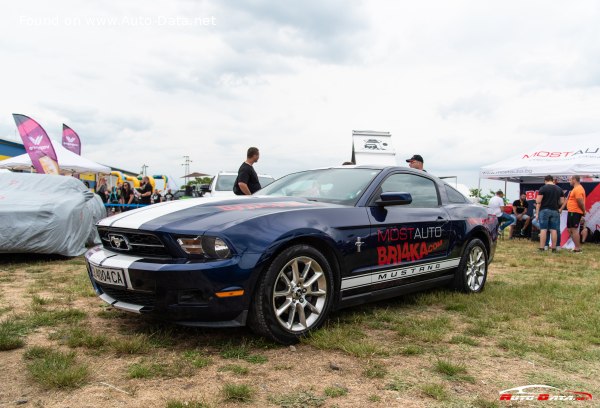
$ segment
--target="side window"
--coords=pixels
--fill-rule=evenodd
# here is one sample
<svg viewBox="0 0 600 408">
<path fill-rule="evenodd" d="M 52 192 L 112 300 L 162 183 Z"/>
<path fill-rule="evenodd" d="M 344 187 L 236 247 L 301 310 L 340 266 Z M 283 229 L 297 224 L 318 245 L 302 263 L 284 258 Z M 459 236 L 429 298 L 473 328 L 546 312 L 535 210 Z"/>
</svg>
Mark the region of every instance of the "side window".
<svg viewBox="0 0 600 408">
<path fill-rule="evenodd" d="M 450 203 L 466 203 L 468 202 L 464 195 L 450 186 L 449 185 L 445 185 L 445 187 L 448 197 Z"/>
<path fill-rule="evenodd" d="M 437 207 L 439 204 L 437 189 L 434 182 L 428 178 L 410 174 L 393 174 L 386 179 L 380 186 L 380 193 L 387 192 L 407 192 L 411 194 L 412 198 L 412 202 L 408 207 Z"/>
</svg>

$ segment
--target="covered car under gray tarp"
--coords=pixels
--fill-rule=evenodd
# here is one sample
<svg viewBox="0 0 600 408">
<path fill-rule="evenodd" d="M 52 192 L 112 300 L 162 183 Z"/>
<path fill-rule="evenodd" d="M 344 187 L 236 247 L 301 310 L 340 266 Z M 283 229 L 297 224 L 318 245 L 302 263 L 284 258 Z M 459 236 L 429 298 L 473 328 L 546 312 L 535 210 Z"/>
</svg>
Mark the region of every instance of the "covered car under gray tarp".
<svg viewBox="0 0 600 408">
<path fill-rule="evenodd" d="M 26 253 L 57 254 L 67 256 L 77 256 L 84 253 L 86 244 L 99 244 L 100 240 L 95 228 L 95 223 L 106 216 L 106 211 L 99 196 L 89 191 L 80 180 L 66 176 L 20 173 L 1 173 L 0 178 L 0 253 Z"/>
</svg>

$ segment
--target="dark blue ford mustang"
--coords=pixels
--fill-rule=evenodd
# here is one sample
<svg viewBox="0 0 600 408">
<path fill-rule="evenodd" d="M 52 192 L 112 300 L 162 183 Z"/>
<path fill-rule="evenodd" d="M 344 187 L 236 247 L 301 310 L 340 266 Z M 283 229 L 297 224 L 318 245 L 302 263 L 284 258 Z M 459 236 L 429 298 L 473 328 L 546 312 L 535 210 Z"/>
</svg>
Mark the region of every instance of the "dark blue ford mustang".
<svg viewBox="0 0 600 408">
<path fill-rule="evenodd" d="M 216 327 L 249 325 L 256 332 L 283 343 L 291 343 L 322 325 L 331 310 L 441 285 L 447 285 L 464 292 L 479 292 L 483 290 L 497 239 L 495 218 L 490 218 L 483 207 L 469 203 L 465 197 L 446 183 L 427 173 L 399 167 L 350 166 L 300 172 L 283 177 L 252 196 L 221 200 L 200 198 L 159 204 L 104 219 L 97 226 L 104 245 L 88 250 L 86 257 L 91 281 L 100 298 L 114 307 L 132 312 L 151 314 L 186 325 Z"/>
</svg>

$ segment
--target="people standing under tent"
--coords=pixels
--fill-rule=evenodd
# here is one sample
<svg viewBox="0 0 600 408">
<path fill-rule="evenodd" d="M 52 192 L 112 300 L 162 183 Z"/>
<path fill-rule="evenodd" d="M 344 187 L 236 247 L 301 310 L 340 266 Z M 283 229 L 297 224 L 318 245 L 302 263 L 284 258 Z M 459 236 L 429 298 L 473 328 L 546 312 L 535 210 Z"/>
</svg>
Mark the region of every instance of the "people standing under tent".
<svg viewBox="0 0 600 408">
<path fill-rule="evenodd" d="M 526 193 L 521 193 L 519 200 L 515 200 L 512 205 L 513 207 L 513 216 L 515 219 L 515 224 L 511 224 L 511 232 L 510 236 L 513 237 L 513 229 L 517 222 L 523 220 L 524 223 L 520 231 L 520 236 L 524 236 L 525 232 L 531 221 L 531 219 L 527 212 L 529 206 L 526 197 Z"/>
<path fill-rule="evenodd" d="M 580 178 L 577 174 L 570 177 L 570 183 L 573 188 L 570 192 L 567 202 L 567 209 L 568 213 L 567 218 L 567 228 L 575 246 L 572 252 L 581 252 L 580 225 L 581 220 L 585 213 L 585 202 L 586 196 L 585 191 L 580 182 Z"/>
<path fill-rule="evenodd" d="M 495 196 L 490 199 L 488 205 L 489 212 L 497 217 L 498 220 L 499 230 L 501 234 L 504 230 L 504 229 L 511 225 L 515 222 L 515 218 L 505 212 L 505 203 L 503 198 L 504 194 L 501 190 L 498 190 Z"/>
<path fill-rule="evenodd" d="M 564 200 L 562 189 L 554 184 L 553 176 L 547 175 L 544 180 L 544 185 L 539 190 L 536 199 L 536 219 L 539 219 L 540 231 L 540 245 L 539 250 L 544 252 L 547 233 L 551 233 L 551 240 L 552 252 L 556 252 L 557 239 L 560 228 L 560 216 L 558 211 Z"/>
</svg>

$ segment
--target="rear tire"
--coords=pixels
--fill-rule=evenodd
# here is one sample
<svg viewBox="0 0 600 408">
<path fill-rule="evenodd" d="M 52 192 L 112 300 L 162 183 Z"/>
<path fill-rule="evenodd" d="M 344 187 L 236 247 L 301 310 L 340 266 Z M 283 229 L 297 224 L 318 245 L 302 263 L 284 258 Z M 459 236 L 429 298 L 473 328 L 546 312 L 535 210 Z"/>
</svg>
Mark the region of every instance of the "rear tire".
<svg viewBox="0 0 600 408">
<path fill-rule="evenodd" d="M 478 293 L 483 291 L 487 278 L 488 270 L 488 256 L 486 248 L 482 241 L 478 239 L 473 239 L 467 243 L 458 267 L 455 273 L 455 277 L 453 285 L 453 289 L 467 293 Z"/>
<path fill-rule="evenodd" d="M 300 244 L 289 247 L 279 254 L 271 263 L 259 279 L 250 310 L 249 325 L 254 332 L 283 344 L 295 344 L 300 339 L 321 326 L 328 316 L 334 297 L 334 286 L 332 269 L 326 257 L 319 251 L 312 246 Z"/>
</svg>

